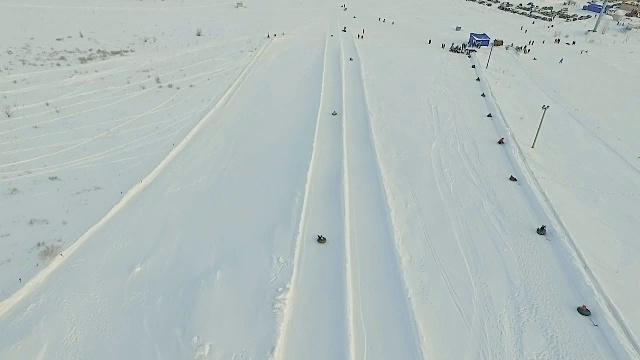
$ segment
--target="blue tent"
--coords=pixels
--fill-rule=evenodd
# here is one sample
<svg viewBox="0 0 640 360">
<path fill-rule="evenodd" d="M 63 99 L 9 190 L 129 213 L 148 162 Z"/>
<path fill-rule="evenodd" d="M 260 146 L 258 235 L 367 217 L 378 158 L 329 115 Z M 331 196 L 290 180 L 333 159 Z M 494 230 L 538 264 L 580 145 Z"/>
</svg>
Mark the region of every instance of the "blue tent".
<svg viewBox="0 0 640 360">
<path fill-rule="evenodd" d="M 469 45 L 474 46 L 489 46 L 490 44 L 490 38 L 487 34 L 483 33 L 470 33 L 469 44 Z"/>
</svg>

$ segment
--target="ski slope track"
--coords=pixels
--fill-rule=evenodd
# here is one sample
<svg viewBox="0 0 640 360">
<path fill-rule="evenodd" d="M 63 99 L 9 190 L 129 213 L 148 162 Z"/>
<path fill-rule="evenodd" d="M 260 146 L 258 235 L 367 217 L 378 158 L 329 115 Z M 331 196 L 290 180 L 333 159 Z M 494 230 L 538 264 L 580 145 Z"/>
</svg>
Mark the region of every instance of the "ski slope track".
<svg viewBox="0 0 640 360">
<path fill-rule="evenodd" d="M 342 111 L 336 116 L 330 115 L 333 111 L 342 109 L 342 90 L 341 86 L 342 58 L 339 38 L 330 37 L 328 32 L 325 39 L 325 48 L 322 87 L 320 93 L 320 106 L 318 110 L 312 156 L 309 167 L 296 246 L 294 271 L 287 297 L 283 322 L 274 355 L 275 359 L 299 359 L 312 357 L 318 359 L 346 359 L 349 353 L 345 277 L 344 209 L 342 196 L 343 170 L 343 150 Z M 324 244 L 318 244 L 315 239 L 320 233 L 329 240 Z"/>
<path fill-rule="evenodd" d="M 151 183 L 186 146 L 189 142 L 200 130 L 215 114 L 218 109 L 224 106 L 229 102 L 244 80 L 259 61 L 262 56 L 265 52 L 270 44 L 269 42 L 265 42 L 255 53 L 253 58 L 214 106 L 175 147 L 158 165 L 153 171 L 127 192 L 119 202 L 101 219 L 84 233 L 81 237 L 65 250 L 66 257 L 63 255 L 55 257 L 49 264 L 27 283 L 12 295 L 0 303 L 0 318 L 6 316 L 14 306 L 44 283 L 51 274 L 59 267 L 67 261 L 75 251 L 79 248 L 97 232 L 138 194 Z"/>
<path fill-rule="evenodd" d="M 640 247 L 637 238 L 640 156 L 637 90 L 640 32 L 624 28 L 638 19 L 602 20 L 603 32 L 588 32 L 596 19 L 539 21 L 471 1 L 455 0 L 248 1 L 243 8 L 225 0 L 158 0 L 4 0 L 0 7 L 0 186 L 0 359 L 193 359 L 348 360 L 427 359 L 640 359 L 640 310 L 637 306 Z M 449 51 L 448 45 L 466 43 L 470 32 L 483 32 L 512 46 L 480 47 L 470 56 Z M 540 104 L 551 104 L 534 150 L 529 148 L 541 117 Z M 538 0 L 533 3 L 560 8 L 564 0 Z M 589 318 L 575 312 L 582 303 L 593 311 Z M 548 225 L 546 237 L 535 233 L 540 224 Z M 577 7 L 568 7 L 569 14 L 588 14 Z"/>
<path fill-rule="evenodd" d="M 403 276 L 395 245 L 394 232 L 373 138 L 360 59 L 352 34 L 341 34 L 344 58 L 345 154 L 345 190 L 347 227 L 346 240 L 348 248 L 349 287 L 352 291 L 351 303 L 353 347 L 351 353 L 354 359 L 388 359 L 392 358 L 413 359 L 422 358 L 422 346 L 406 290 L 403 286 Z M 350 62 L 347 57 L 354 58 Z"/>
<path fill-rule="evenodd" d="M 481 79 L 482 89 L 485 93 L 489 110 L 496 114 L 494 124 L 499 132 L 508 134 L 509 142 L 513 148 L 510 159 L 513 164 L 520 169 L 526 180 L 527 188 L 526 188 L 533 205 L 539 207 L 538 212 L 541 218 L 545 218 L 553 224 L 554 234 L 546 235 L 554 240 L 562 240 L 560 246 L 554 244 L 557 253 L 570 272 L 579 271 L 582 276 L 573 275 L 574 286 L 582 301 L 586 303 L 589 296 L 594 296 L 603 309 L 606 309 L 614 324 L 610 331 L 620 334 L 626 341 L 622 343 L 629 355 L 640 358 L 640 344 L 611 300 L 603 289 L 569 232 L 557 211 L 536 178 L 526 161 L 519 144 L 516 141 L 505 117 L 497 101 L 492 94 L 491 89 L 482 70 L 482 66 L 474 54 L 472 61 L 476 66 L 476 73 Z M 602 330 L 607 327 L 600 324 L 602 335 L 610 345 L 617 341 L 608 331 Z M 579 264 L 578 269 L 574 270 L 571 263 Z M 600 318 L 594 313 L 591 318 Z M 618 153 L 612 150 L 618 157 L 623 158 Z M 637 168 L 630 164 L 633 169 Z M 582 282 L 586 279 L 587 283 Z"/>
</svg>

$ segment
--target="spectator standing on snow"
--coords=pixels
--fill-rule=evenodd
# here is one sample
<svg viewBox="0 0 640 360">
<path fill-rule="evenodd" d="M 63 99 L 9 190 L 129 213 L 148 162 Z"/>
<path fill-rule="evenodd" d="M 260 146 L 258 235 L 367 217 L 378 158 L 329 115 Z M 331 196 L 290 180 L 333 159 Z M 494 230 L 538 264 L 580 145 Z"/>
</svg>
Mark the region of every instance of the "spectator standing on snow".
<svg viewBox="0 0 640 360">
<path fill-rule="evenodd" d="M 559 62 L 561 65 L 563 62 L 563 58 L 561 58 Z"/>
</svg>

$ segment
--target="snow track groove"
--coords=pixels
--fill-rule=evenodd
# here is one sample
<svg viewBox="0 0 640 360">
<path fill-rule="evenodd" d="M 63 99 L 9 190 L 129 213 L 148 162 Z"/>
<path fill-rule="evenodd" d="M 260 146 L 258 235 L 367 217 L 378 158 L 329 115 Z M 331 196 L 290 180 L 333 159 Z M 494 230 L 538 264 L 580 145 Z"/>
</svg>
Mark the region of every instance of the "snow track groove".
<svg viewBox="0 0 640 360">
<path fill-rule="evenodd" d="M 285 312 L 274 354 L 275 359 L 299 359 L 312 357 L 319 359 L 343 359 L 348 357 L 348 331 L 345 298 L 344 211 L 342 195 L 343 172 L 342 149 L 342 113 L 332 117 L 331 112 L 342 107 L 341 71 L 341 57 L 339 40 L 326 34 L 325 43 L 323 78 L 312 153 L 308 173 L 296 245 L 293 275 L 287 296 Z M 318 244 L 315 237 L 322 233 L 327 239 L 327 244 Z"/>
<path fill-rule="evenodd" d="M 417 359 L 423 357 L 421 344 L 407 292 L 403 285 L 403 276 L 395 243 L 394 230 L 371 127 L 362 71 L 358 50 L 351 34 L 341 35 L 344 55 L 345 155 L 345 188 L 346 242 L 348 247 L 349 277 L 348 283 L 353 295 L 350 301 L 351 313 L 361 321 L 351 321 L 353 347 L 351 353 L 352 359 Z"/>
<path fill-rule="evenodd" d="M 231 99 L 269 47 L 270 42 L 264 42 L 260 48 L 255 52 L 254 56 L 239 75 L 230 85 L 214 106 L 168 154 L 149 174 L 126 193 L 119 202 L 114 205 L 108 213 L 92 226 L 77 240 L 65 250 L 66 256 L 55 257 L 48 265 L 16 292 L 0 303 L 0 318 L 6 316 L 15 305 L 19 304 L 21 300 L 39 288 L 55 270 L 67 261 L 74 252 L 78 249 L 145 188 L 150 184 L 187 145 L 216 113 L 218 109 L 226 105 Z"/>
</svg>

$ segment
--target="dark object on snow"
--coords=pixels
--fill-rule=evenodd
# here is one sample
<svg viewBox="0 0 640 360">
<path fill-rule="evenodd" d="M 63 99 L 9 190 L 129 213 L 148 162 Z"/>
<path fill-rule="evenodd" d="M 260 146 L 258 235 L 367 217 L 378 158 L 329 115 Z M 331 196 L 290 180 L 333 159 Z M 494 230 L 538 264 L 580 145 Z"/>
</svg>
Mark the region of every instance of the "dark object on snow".
<svg viewBox="0 0 640 360">
<path fill-rule="evenodd" d="M 353 61 L 353 58 L 350 57 L 350 61 Z"/>
<path fill-rule="evenodd" d="M 480 81 L 480 78 L 478 77 L 477 76 L 476 81 Z"/>
<path fill-rule="evenodd" d="M 356 17 L 357 16 L 353 16 L 354 20 Z"/>
<path fill-rule="evenodd" d="M 471 68 L 475 68 L 475 65 L 472 65 Z"/>
<path fill-rule="evenodd" d="M 322 244 L 326 243 L 327 239 L 322 235 L 317 235 L 317 242 Z"/>
<path fill-rule="evenodd" d="M 543 225 L 541 227 L 536 229 L 537 234 L 542 235 L 546 235 L 546 227 L 547 226 Z"/>
<path fill-rule="evenodd" d="M 587 305 L 583 305 L 579 307 L 577 307 L 577 311 L 582 315 L 585 316 L 589 316 L 591 315 L 591 311 L 585 306 Z"/>
<path fill-rule="evenodd" d="M 481 95 L 481 97 L 485 97 L 486 96 L 483 92 Z"/>
<path fill-rule="evenodd" d="M 492 114 L 490 112 L 487 116 L 488 118 L 492 118 Z"/>
<path fill-rule="evenodd" d="M 504 138 L 500 138 L 497 143 L 502 145 L 503 143 L 504 145 Z"/>
<path fill-rule="evenodd" d="M 337 113 L 338 112 L 334 111 L 332 113 L 333 116 L 337 115 Z"/>
<path fill-rule="evenodd" d="M 515 178 L 512 174 L 509 179 L 511 181 L 517 182 L 517 178 Z"/>
</svg>

